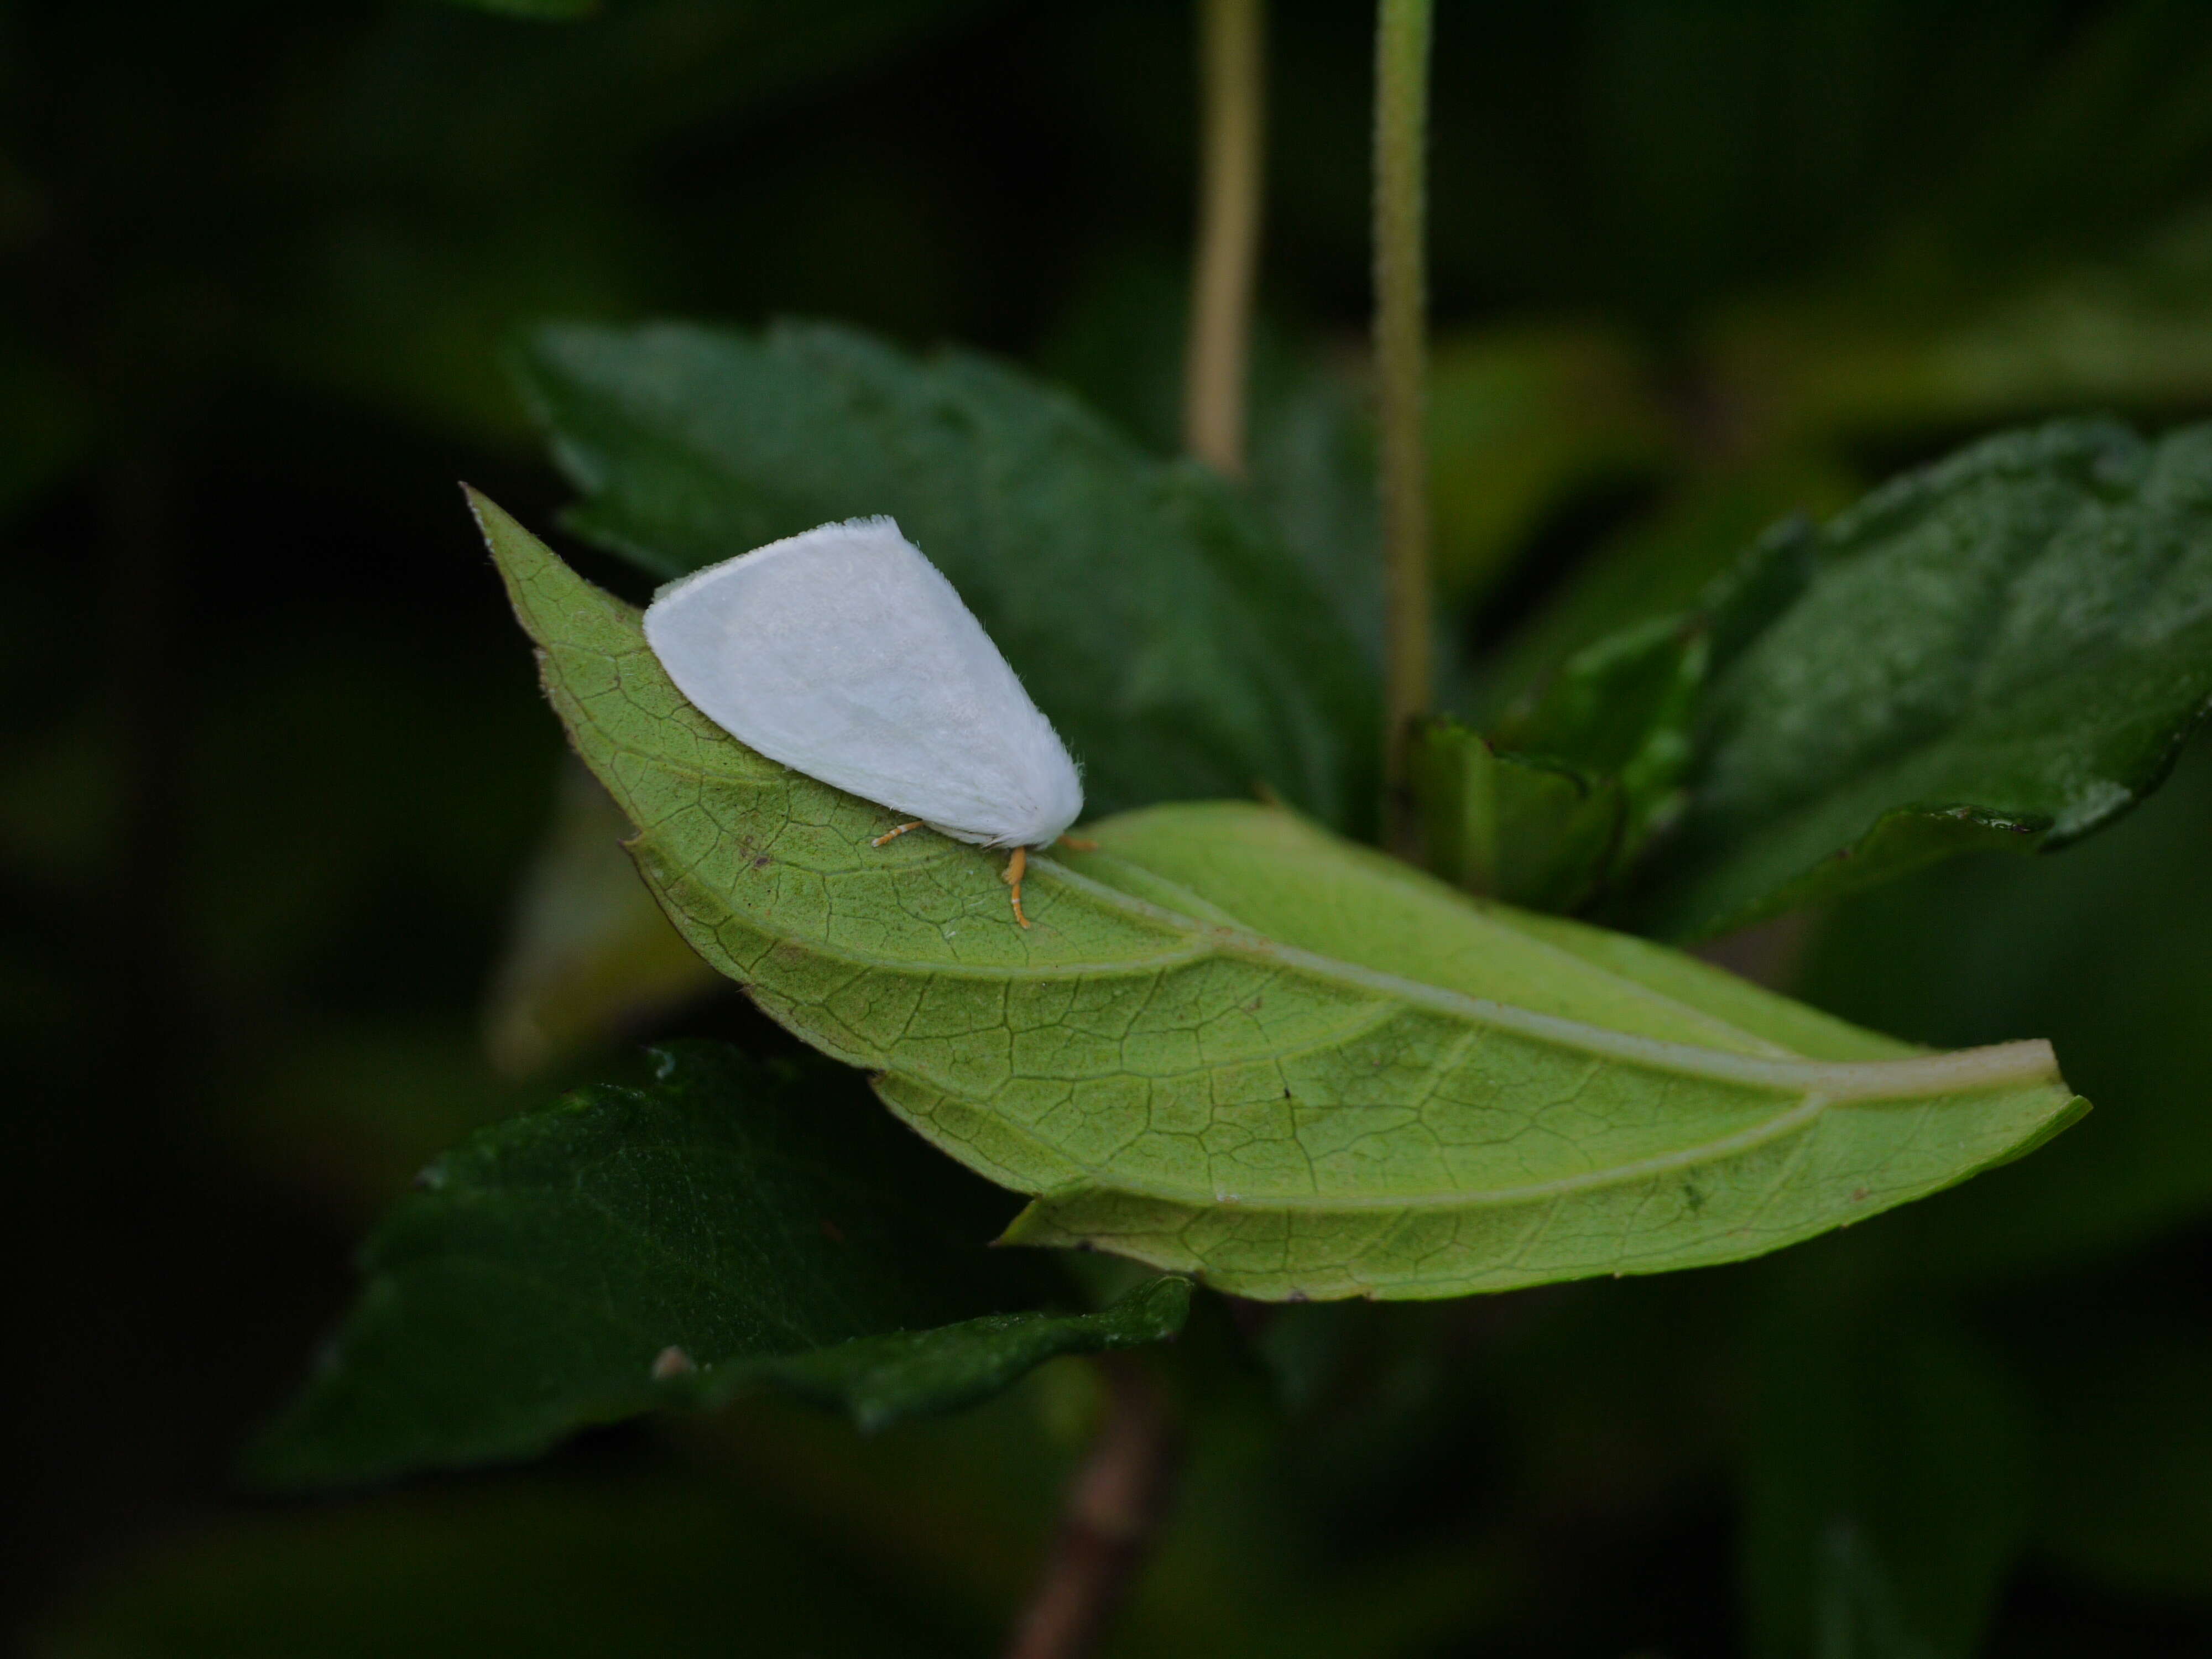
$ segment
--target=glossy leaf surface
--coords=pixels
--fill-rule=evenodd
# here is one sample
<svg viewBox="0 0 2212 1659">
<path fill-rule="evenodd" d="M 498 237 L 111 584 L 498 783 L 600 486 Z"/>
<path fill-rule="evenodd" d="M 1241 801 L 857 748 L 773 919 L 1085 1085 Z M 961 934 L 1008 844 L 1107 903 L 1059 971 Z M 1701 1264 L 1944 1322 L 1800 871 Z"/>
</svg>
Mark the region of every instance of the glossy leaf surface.
<svg viewBox="0 0 2212 1659">
<path fill-rule="evenodd" d="M 1168 1340 L 1178 1333 L 1188 1311 L 1192 1286 L 1188 1279 L 1170 1275 L 1146 1280 L 1105 1309 L 1088 1315 L 1032 1310 L 983 1316 L 971 1321 L 923 1330 L 888 1332 L 781 1358 L 711 1368 L 672 1391 L 712 1405 L 764 1385 L 846 1411 L 862 1429 L 878 1429 L 914 1414 L 951 1410 L 992 1395 L 1048 1359 L 1070 1354 L 1093 1353 Z"/>
<path fill-rule="evenodd" d="M 2051 1133 L 2077 1109 L 2041 1043 L 1924 1057 L 1641 940 L 1468 901 L 1451 889 L 1275 809 L 1221 804 L 1158 808 L 1097 825 L 1098 853 L 1030 860 L 1029 931 L 1013 924 L 994 855 L 921 834 L 874 848 L 890 815 L 754 755 L 690 708 L 645 647 L 635 611 L 582 582 L 510 519 L 479 498 L 478 510 L 571 739 L 636 824 L 638 864 L 687 938 L 782 1023 L 832 1056 L 871 1069 L 892 1109 L 974 1170 L 1039 1198 L 1008 1235 L 1024 1243 L 1097 1245 L 1256 1297 L 1445 1296 L 1594 1273 L 1656 1271 L 1755 1255 L 1948 1185 Z"/>
<path fill-rule="evenodd" d="M 659 1082 L 641 1091 L 600 1085 L 488 1130 L 432 1165 L 364 1248 L 366 1290 L 301 1396 L 256 1455 L 256 1474 L 274 1485 L 332 1484 L 531 1455 L 579 1429 L 668 1403 L 715 1403 L 753 1386 L 782 1386 L 849 1409 L 870 1426 L 969 1403 L 1048 1357 L 1172 1334 L 1188 1293 L 1150 1289 L 1128 1308 L 1085 1317 L 1023 1313 L 1050 1291 L 1030 1264 L 985 1250 L 1003 1206 L 881 1117 L 848 1074 L 823 1066 L 779 1073 L 716 1045 L 680 1044 L 660 1054 Z"/>
<path fill-rule="evenodd" d="M 1640 929 L 1680 939 L 1711 935 L 1974 848 L 2059 846 L 2100 829 L 2155 787 L 2212 699 L 2212 428 L 2192 428 L 2149 445 L 2112 422 L 2076 421 L 1996 437 L 1893 483 L 1820 530 L 1769 549 L 1755 623 L 1716 637 L 1714 676 L 1702 704 L 1698 771 L 1681 831 L 1632 915 Z"/>
</svg>

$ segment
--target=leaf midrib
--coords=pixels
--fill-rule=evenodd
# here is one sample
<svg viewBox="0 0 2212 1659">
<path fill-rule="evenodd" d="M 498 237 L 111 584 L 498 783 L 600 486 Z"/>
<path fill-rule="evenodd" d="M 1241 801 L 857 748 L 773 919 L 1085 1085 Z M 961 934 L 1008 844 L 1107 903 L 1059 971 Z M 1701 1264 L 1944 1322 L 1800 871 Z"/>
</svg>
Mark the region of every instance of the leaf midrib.
<svg viewBox="0 0 2212 1659">
<path fill-rule="evenodd" d="M 1887 1060 L 1835 1061 L 1765 1058 L 1633 1036 L 1450 990 L 1300 949 L 1258 934 L 1199 922 L 1087 878 L 1048 858 L 1031 857 L 1030 875 L 1043 872 L 1100 901 L 1199 938 L 1190 950 L 1091 963 L 1054 962 L 1048 964 L 953 964 L 858 954 L 811 939 L 805 944 L 809 954 L 868 971 L 900 972 L 939 978 L 1031 981 L 1085 974 L 1139 972 L 1224 956 L 1291 969 L 1323 981 L 1346 985 L 1581 1052 L 1626 1060 L 1698 1080 L 1746 1083 L 1790 1092 L 1823 1091 L 1839 1102 L 1912 1097 L 1949 1079 L 1978 1085 L 2043 1074 L 2056 1069 L 2048 1042 L 2034 1040 Z"/>
</svg>

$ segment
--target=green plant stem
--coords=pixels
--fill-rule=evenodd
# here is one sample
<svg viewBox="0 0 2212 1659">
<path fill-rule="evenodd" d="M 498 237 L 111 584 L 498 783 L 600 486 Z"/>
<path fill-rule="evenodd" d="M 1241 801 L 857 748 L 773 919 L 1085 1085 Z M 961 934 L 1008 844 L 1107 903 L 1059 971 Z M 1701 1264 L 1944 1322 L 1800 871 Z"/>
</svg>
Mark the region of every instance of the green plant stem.
<svg viewBox="0 0 2212 1659">
<path fill-rule="evenodd" d="M 1410 749 L 1416 720 L 1430 708 L 1432 679 L 1429 516 L 1426 490 L 1425 210 L 1429 65 L 1432 23 L 1431 0 L 1380 0 L 1376 53 L 1374 216 L 1376 374 L 1386 599 L 1386 731 L 1384 821 L 1389 845 L 1403 856 L 1419 854 L 1419 831 L 1409 787 Z"/>
<path fill-rule="evenodd" d="M 1201 163 L 1198 234 L 1186 368 L 1184 442 L 1189 453 L 1231 477 L 1244 471 L 1249 343 L 1261 222 L 1264 135 L 1264 0 L 1200 0 Z"/>
</svg>

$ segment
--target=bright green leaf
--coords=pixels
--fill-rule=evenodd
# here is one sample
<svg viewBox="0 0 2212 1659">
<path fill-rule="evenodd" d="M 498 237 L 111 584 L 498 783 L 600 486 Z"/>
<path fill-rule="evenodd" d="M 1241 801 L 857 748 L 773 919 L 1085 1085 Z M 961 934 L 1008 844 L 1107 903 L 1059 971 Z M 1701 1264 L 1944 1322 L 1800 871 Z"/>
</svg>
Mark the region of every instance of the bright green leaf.
<svg viewBox="0 0 2212 1659">
<path fill-rule="evenodd" d="M 368 1287 L 305 1391 L 256 1455 L 256 1473 L 275 1485 L 330 1484 L 530 1455 L 580 1428 L 672 1402 L 720 1401 L 750 1386 L 784 1384 L 849 1408 L 871 1425 L 971 1402 L 1051 1355 L 1157 1339 L 1179 1326 L 1185 1299 L 1175 1290 L 1146 1289 L 1130 1307 L 1086 1318 L 981 1316 L 1036 1302 L 1033 1267 L 984 1249 L 1000 1211 L 990 1195 L 873 1112 L 844 1073 L 824 1067 L 776 1073 L 726 1048 L 688 1043 L 664 1051 L 653 1087 L 585 1089 L 558 1106 L 495 1126 L 434 1164 L 373 1235 L 363 1254 Z"/>
<path fill-rule="evenodd" d="M 986 359 L 951 351 L 920 362 L 856 333 L 829 327 L 781 327 L 760 338 L 672 324 L 630 330 L 563 325 L 535 331 L 520 358 L 520 374 L 564 467 L 585 494 L 570 522 L 657 575 L 672 576 L 833 519 L 889 513 L 954 583 L 1085 767 L 1086 792 L 1099 811 L 1165 798 L 1248 794 L 1262 783 L 1334 823 L 1358 823 L 1371 811 L 1376 702 L 1359 649 L 1291 553 L 1234 490 L 1201 466 L 1151 459 L 1065 395 Z"/>
<path fill-rule="evenodd" d="M 891 814 L 766 761 L 703 719 L 678 694 L 644 643 L 636 611 L 586 584 L 493 505 L 475 503 L 571 740 L 636 824 L 639 866 L 693 945 L 815 1047 L 874 1072 L 885 1102 L 934 1143 L 1000 1183 L 1041 1196 L 1008 1235 L 1026 1243 L 1097 1245 L 1256 1297 L 1444 1296 L 1600 1273 L 1651 1272 L 1755 1255 L 1946 1186 L 2047 1134 L 2078 1109 L 2038 1042 L 1935 1057 L 1844 1025 L 1662 948 L 1560 920 L 1477 905 L 1418 872 L 1339 841 L 1283 810 L 1225 804 L 1158 808 L 1096 825 L 1099 852 L 1030 860 L 1029 930 L 1014 925 L 994 854 L 922 834 L 872 847 Z"/>
<path fill-rule="evenodd" d="M 1702 710 L 1698 769 L 1682 827 L 1632 915 L 1640 930 L 1681 939 L 1712 935 L 1973 847 L 2057 848 L 2102 827 L 2157 786 L 2212 699 L 2212 427 L 2194 428 L 2150 445 L 2109 422 L 2077 422 L 2001 436 L 1893 483 L 1810 538 L 1799 592 L 1736 649 L 1717 642 L 1715 675 Z"/>
</svg>

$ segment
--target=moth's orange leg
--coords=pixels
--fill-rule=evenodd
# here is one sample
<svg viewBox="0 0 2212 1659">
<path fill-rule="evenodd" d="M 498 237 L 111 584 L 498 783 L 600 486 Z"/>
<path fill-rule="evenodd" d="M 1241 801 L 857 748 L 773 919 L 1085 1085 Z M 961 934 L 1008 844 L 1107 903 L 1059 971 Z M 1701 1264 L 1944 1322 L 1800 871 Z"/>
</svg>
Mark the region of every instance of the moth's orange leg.
<svg viewBox="0 0 2212 1659">
<path fill-rule="evenodd" d="M 1027 930 L 1031 925 L 1023 910 L 1021 897 L 1022 883 L 1026 872 L 1028 848 L 1018 846 L 1012 849 L 1007 866 L 1002 874 L 1002 878 L 1010 887 L 1013 913 L 1020 927 Z"/>
<path fill-rule="evenodd" d="M 923 827 L 923 820 L 915 820 L 903 823 L 872 840 L 871 846 L 881 847 L 907 833 Z"/>
<path fill-rule="evenodd" d="M 1064 834 L 1059 839 L 1059 844 L 1066 847 L 1069 850 L 1079 853 L 1096 852 L 1100 845 L 1096 840 Z"/>
</svg>

